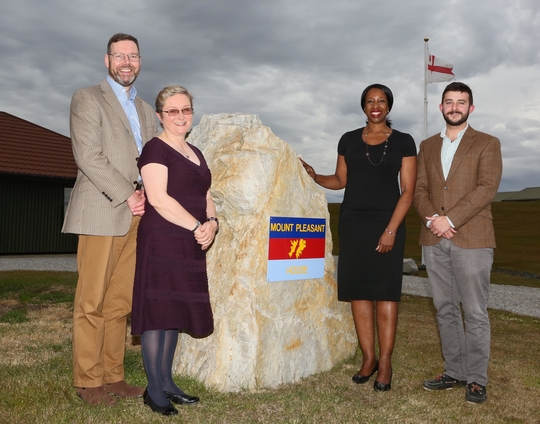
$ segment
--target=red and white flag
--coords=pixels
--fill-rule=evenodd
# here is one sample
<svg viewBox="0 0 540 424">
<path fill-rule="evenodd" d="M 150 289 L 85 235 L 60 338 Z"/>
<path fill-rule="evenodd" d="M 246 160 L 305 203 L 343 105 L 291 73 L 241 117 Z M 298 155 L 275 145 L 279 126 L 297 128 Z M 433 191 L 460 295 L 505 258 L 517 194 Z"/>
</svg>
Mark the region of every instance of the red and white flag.
<svg viewBox="0 0 540 424">
<path fill-rule="evenodd" d="M 452 71 L 453 65 L 447 61 L 433 55 L 429 54 L 428 58 L 427 71 L 427 83 L 440 82 L 448 81 L 453 80 L 455 76 Z"/>
</svg>

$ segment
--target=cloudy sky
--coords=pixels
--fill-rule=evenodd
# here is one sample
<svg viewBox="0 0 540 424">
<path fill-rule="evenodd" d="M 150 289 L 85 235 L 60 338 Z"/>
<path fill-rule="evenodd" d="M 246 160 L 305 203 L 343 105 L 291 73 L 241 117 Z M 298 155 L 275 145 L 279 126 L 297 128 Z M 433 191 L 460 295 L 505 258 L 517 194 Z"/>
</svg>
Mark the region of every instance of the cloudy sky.
<svg viewBox="0 0 540 424">
<path fill-rule="evenodd" d="M 424 59 L 424 38 L 428 36 L 430 52 L 453 63 L 456 79 L 468 83 L 474 91 L 476 109 L 469 121 L 474 128 L 500 137 L 503 146 L 504 172 L 500 191 L 512 191 L 540 185 L 540 2 L 536 0 L 380 0 L 376 2 L 359 0 L 154 0 L 91 0 L 1 0 L 0 12 L 0 110 L 68 136 L 69 101 L 76 88 L 97 84 L 107 74 L 103 59 L 108 39 L 116 32 L 128 32 L 140 39 L 142 70 L 135 85 L 141 97 L 152 104 L 160 89 L 169 84 L 185 85 L 195 95 L 196 123 L 204 113 L 239 112 L 258 114 L 262 122 L 312 164 L 318 173 L 332 173 L 335 168 L 337 143 L 342 133 L 363 126 L 364 116 L 358 103 L 364 86 L 377 82 L 388 85 L 396 97 L 391 116 L 395 128 L 410 133 L 419 145 L 423 135 Z M 439 132 L 444 124 L 438 108 L 441 92 L 446 83 L 428 84 L 428 135 Z M 328 192 L 328 201 L 340 201 L 340 192 Z"/>
</svg>

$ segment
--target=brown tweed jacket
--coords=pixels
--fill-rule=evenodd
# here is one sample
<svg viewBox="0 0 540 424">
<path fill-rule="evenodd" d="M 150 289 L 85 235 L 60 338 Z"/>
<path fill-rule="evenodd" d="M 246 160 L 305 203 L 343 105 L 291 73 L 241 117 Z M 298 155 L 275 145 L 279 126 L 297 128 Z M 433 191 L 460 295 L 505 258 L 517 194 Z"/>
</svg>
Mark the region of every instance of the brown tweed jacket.
<svg viewBox="0 0 540 424">
<path fill-rule="evenodd" d="M 441 239 L 432 234 L 426 227 L 426 216 L 447 215 L 455 226 L 457 232 L 453 239 L 454 244 L 462 248 L 473 248 L 496 247 L 491 210 L 491 203 L 498 190 L 502 172 L 502 162 L 500 142 L 497 138 L 475 130 L 469 126 L 462 139 L 454 157 L 447 179 L 444 179 L 441 160 L 442 139 L 439 134 L 432 136 L 421 143 L 418 158 L 418 168 L 414 202 L 415 207 L 424 224 L 421 230 L 419 244 L 431 246 L 437 244 Z"/>
<path fill-rule="evenodd" d="M 106 79 L 98 85 L 77 90 L 73 95 L 70 112 L 70 130 L 74 157 L 79 169 L 76 182 L 72 191 L 64 222 L 62 232 L 90 235 L 107 236 L 124 236 L 128 231 L 133 217 L 126 201 L 134 192 L 138 177 L 137 161 L 139 154 L 129 121 L 121 105 Z M 135 102 L 139 117 L 143 144 L 158 133 L 156 117 L 153 108 L 136 96 Z"/>
</svg>

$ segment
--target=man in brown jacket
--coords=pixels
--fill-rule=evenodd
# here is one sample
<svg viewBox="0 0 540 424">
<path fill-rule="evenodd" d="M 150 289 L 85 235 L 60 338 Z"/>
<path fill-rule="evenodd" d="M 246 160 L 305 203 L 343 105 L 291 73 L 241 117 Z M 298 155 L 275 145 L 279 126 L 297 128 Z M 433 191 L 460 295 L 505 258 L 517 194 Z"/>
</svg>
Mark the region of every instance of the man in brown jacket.
<svg viewBox="0 0 540 424">
<path fill-rule="evenodd" d="M 441 132 L 421 142 L 418 158 L 418 170 L 414 204 L 424 224 L 421 229 L 420 238 L 437 313 L 437 319 L 445 364 L 445 372 L 434 379 L 424 381 L 423 387 L 428 390 L 438 390 L 467 385 L 466 400 L 471 403 L 482 403 L 487 399 L 486 388 L 488 380 L 487 374 L 490 352 L 490 325 L 487 309 L 490 275 L 493 259 L 493 250 L 496 246 L 490 204 L 497 192 L 502 172 L 501 144 L 497 138 L 475 130 L 468 125 L 468 115 L 474 111 L 472 90 L 461 82 L 453 82 L 444 89 L 440 109 L 447 126 Z M 463 308 L 464 318 L 463 323 L 460 304 Z"/>
<path fill-rule="evenodd" d="M 86 403 L 111 405 L 115 403 L 115 397 L 141 397 L 145 389 L 128 385 L 124 379 L 124 359 L 127 317 L 131 310 L 135 263 L 136 236 L 139 221 L 144 211 L 145 197 L 141 190 L 137 161 L 143 145 L 157 133 L 157 122 L 152 107 L 140 99 L 133 84 L 140 71 L 139 45 L 136 38 L 127 34 L 115 34 L 109 41 L 104 59 L 109 75 L 98 85 L 77 90 L 73 95 L 70 112 L 70 129 L 74 157 L 79 169 L 76 182 L 72 192 L 64 223 L 63 232 L 79 234 L 77 261 L 79 275 L 74 305 L 73 338 L 73 377 L 77 393 Z"/>
</svg>

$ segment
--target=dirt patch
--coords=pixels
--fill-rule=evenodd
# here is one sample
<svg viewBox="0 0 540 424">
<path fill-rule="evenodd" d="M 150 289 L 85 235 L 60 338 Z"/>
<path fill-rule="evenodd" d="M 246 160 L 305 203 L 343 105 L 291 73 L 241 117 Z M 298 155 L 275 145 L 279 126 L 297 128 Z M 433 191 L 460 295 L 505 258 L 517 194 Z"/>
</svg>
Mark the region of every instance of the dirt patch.
<svg viewBox="0 0 540 424">
<path fill-rule="evenodd" d="M 27 307 L 29 321 L 17 324 L 0 324 L 0 337 L 2 341 L 0 348 L 0 365 L 32 365 L 39 364 L 64 355 L 66 351 L 70 350 L 70 339 L 72 327 L 71 319 L 72 315 L 71 305 L 67 303 L 62 304 L 44 305 L 8 305 L 11 310 L 21 307 Z"/>
<path fill-rule="evenodd" d="M 0 318 L 4 316 L 4 315 L 14 309 L 10 306 L 3 304 L 0 303 Z"/>
<path fill-rule="evenodd" d="M 51 305 L 42 305 L 22 303 L 18 302 L 14 300 L 7 300 L 0 303 L 0 318 L 6 314 L 14 310 L 25 308 L 29 312 L 39 311 L 45 308 L 51 307 Z"/>
</svg>

